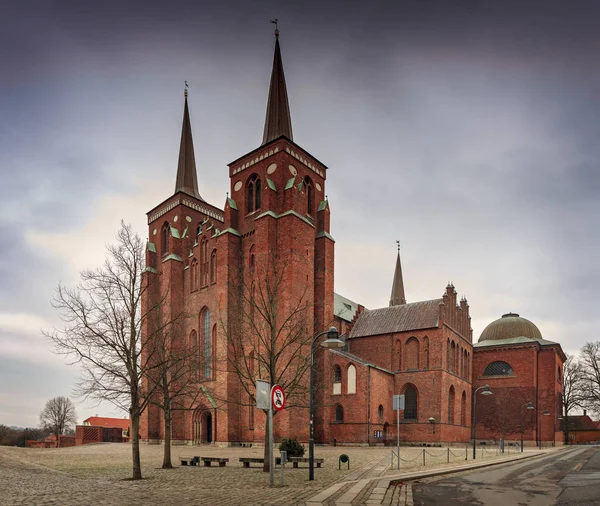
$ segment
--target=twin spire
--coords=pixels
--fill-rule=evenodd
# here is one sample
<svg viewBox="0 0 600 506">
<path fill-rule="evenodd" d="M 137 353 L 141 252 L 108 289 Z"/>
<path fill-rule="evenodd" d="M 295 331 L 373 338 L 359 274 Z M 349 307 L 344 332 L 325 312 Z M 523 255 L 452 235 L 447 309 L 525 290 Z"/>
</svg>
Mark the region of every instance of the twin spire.
<svg viewBox="0 0 600 506">
<path fill-rule="evenodd" d="M 398 251 L 396 264 L 391 295 L 389 306 L 391 307 L 393 306 L 402 305 L 406 304 L 406 301 L 404 288 L 402 272 L 400 257 L 400 248 L 399 241 L 397 241 L 398 245 Z"/>
<path fill-rule="evenodd" d="M 275 48 L 272 73 L 271 77 L 262 145 L 267 143 L 281 136 L 286 136 L 289 140 L 293 140 L 290 110 L 279 43 L 279 31 L 275 29 Z M 199 194 L 191 127 L 187 97 L 187 83 L 186 83 L 184 111 L 175 193 L 184 192 L 198 199 L 203 200 Z"/>
</svg>

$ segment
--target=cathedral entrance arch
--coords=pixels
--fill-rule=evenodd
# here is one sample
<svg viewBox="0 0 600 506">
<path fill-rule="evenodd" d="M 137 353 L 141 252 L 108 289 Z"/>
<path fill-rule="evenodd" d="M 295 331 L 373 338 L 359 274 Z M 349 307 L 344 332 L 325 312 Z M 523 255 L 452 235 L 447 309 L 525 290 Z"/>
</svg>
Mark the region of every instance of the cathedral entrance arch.
<svg viewBox="0 0 600 506">
<path fill-rule="evenodd" d="M 197 445 L 202 444 L 212 443 L 213 439 L 213 418 L 211 412 L 205 408 L 199 408 L 195 410 L 192 423 L 193 423 L 192 431 L 193 437 L 193 444 Z"/>
</svg>

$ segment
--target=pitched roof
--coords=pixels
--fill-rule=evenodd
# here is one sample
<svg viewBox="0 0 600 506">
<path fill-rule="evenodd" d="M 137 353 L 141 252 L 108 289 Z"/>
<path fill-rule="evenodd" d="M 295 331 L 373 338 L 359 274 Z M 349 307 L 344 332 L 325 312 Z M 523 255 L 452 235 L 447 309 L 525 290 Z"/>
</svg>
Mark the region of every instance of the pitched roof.
<svg viewBox="0 0 600 506">
<path fill-rule="evenodd" d="M 346 321 L 351 322 L 355 315 L 358 308 L 358 304 L 334 292 L 334 315 Z"/>
<path fill-rule="evenodd" d="M 416 302 L 407 304 L 372 310 L 364 310 L 358 318 L 350 334 L 350 338 L 392 333 L 437 327 L 439 322 L 439 306 L 442 302 L 442 298 L 433 300 Z"/>
<path fill-rule="evenodd" d="M 187 90 L 185 94 L 184 111 L 178 165 L 175 193 L 181 191 L 198 199 L 202 200 L 198 190 L 197 174 L 195 160 L 191 127 L 191 123 L 189 113 L 187 97 Z"/>
<path fill-rule="evenodd" d="M 120 418 L 98 417 L 89 417 L 88 419 L 84 420 L 83 424 L 86 425 L 111 428 L 116 427 L 122 428 L 124 430 L 128 429 L 130 425 L 130 418 Z"/>
<path fill-rule="evenodd" d="M 400 251 L 398 250 L 397 260 L 395 270 L 391 295 L 389 306 L 393 306 L 406 304 L 406 300 L 403 281 L 402 271 L 400 257 Z"/>
<path fill-rule="evenodd" d="M 272 72 L 270 84 L 262 145 L 280 137 L 284 136 L 293 141 L 291 118 L 286 85 L 282 61 L 279 43 L 278 31 L 275 31 L 275 48 Z"/>
<path fill-rule="evenodd" d="M 492 346 L 511 345 L 519 344 L 534 343 L 541 344 L 542 346 L 557 345 L 558 343 L 551 341 L 543 339 L 537 339 L 529 337 L 523 336 L 517 336 L 519 337 L 514 337 L 503 339 L 480 341 L 473 344 L 473 348 L 483 348 Z"/>
</svg>

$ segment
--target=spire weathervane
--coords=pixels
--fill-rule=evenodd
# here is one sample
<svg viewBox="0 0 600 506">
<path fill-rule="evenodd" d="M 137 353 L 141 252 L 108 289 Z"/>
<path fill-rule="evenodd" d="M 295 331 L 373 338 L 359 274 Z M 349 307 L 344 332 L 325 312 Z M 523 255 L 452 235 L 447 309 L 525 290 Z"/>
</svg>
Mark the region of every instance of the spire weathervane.
<svg viewBox="0 0 600 506">
<path fill-rule="evenodd" d="M 278 23 L 278 19 L 276 18 L 271 20 L 270 19 L 270 23 L 275 24 L 275 36 L 277 37 L 279 36 Z"/>
<path fill-rule="evenodd" d="M 397 245 L 398 253 L 400 252 L 400 241 L 398 240 L 396 240 Z"/>
<path fill-rule="evenodd" d="M 188 94 L 188 85 L 187 81 L 184 81 L 185 86 L 184 91 L 184 97 L 187 98 Z"/>
</svg>

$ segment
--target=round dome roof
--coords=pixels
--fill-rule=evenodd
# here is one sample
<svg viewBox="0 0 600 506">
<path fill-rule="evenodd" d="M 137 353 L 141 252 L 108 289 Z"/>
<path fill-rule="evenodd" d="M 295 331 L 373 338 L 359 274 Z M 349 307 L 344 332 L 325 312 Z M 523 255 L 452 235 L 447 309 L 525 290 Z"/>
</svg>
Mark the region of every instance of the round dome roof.
<svg viewBox="0 0 600 506">
<path fill-rule="evenodd" d="M 515 313 L 509 313 L 504 315 L 499 319 L 489 324 L 483 331 L 478 342 L 500 340 L 521 337 L 525 337 L 538 340 L 543 339 L 540 331 L 535 324 Z"/>
</svg>

